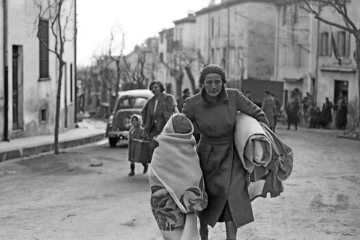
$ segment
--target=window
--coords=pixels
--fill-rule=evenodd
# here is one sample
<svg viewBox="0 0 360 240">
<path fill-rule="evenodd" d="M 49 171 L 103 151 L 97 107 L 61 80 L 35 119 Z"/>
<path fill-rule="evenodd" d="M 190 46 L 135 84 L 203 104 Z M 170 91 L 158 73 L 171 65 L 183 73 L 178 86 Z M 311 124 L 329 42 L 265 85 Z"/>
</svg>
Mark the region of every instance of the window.
<svg viewBox="0 0 360 240">
<path fill-rule="evenodd" d="M 286 4 L 283 8 L 282 21 L 282 25 L 286 25 L 286 22 L 287 18 L 286 20 L 287 14 L 287 8 Z"/>
<path fill-rule="evenodd" d="M 48 20 L 40 19 L 39 26 L 39 71 L 40 79 L 43 78 L 49 78 L 49 52 L 47 47 L 45 47 L 49 45 L 49 24 Z"/>
<path fill-rule="evenodd" d="M 164 41 L 164 34 L 162 32 L 160 35 L 160 43 L 163 43 Z"/>
<path fill-rule="evenodd" d="M 163 55 L 162 51 L 159 56 L 159 59 L 161 63 L 164 62 Z"/>
<path fill-rule="evenodd" d="M 293 20 L 294 24 L 299 22 L 299 21 L 298 17 L 299 19 L 298 11 L 298 6 L 295 2 L 294 9 L 294 14 L 293 18 L 295 18 Z"/>
<path fill-rule="evenodd" d="M 218 36 L 221 36 L 221 19 L 219 15 L 218 20 Z"/>
<path fill-rule="evenodd" d="M 221 65 L 225 70 L 226 66 L 226 56 L 227 50 L 224 46 L 223 51 L 221 62 Z"/>
<path fill-rule="evenodd" d="M 214 33 L 215 29 L 214 30 L 215 27 L 214 18 L 211 18 L 211 37 L 214 37 Z"/>
<path fill-rule="evenodd" d="M 338 31 L 338 44 L 337 44 L 338 46 L 339 56 L 344 56 L 345 54 L 345 39 L 346 35 L 344 31 L 340 31 L 339 33 Z"/>
<path fill-rule="evenodd" d="M 211 59 L 212 63 L 215 63 L 215 51 L 213 47 L 211 50 Z"/>
<path fill-rule="evenodd" d="M 300 45 L 295 45 L 294 48 L 294 66 L 297 67 L 301 67 L 302 63 L 302 57 L 301 59 L 302 50 Z"/>
<path fill-rule="evenodd" d="M 320 55 L 323 56 L 328 56 L 330 52 L 329 51 L 329 33 L 327 32 L 323 32 L 321 35 L 321 39 L 320 52 L 321 50 Z"/>
<path fill-rule="evenodd" d="M 46 122 L 47 118 L 47 110 L 45 109 L 41 109 L 40 114 L 40 122 Z"/>
<path fill-rule="evenodd" d="M 337 45 L 339 53 L 339 56 L 350 56 L 350 34 L 348 34 L 344 31 L 340 31 L 339 33 L 338 31 L 337 42 L 338 40 Z"/>
<path fill-rule="evenodd" d="M 117 104 L 116 110 L 115 112 L 122 109 L 142 109 L 145 105 L 148 99 L 143 97 L 125 96 L 120 98 Z"/>
</svg>

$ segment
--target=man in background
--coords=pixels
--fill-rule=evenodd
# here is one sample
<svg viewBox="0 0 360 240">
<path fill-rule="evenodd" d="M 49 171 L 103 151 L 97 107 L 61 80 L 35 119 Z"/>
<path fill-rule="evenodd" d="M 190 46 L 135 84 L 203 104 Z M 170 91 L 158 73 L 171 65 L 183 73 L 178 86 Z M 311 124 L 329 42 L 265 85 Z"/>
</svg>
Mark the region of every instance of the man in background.
<svg viewBox="0 0 360 240">
<path fill-rule="evenodd" d="M 186 101 L 184 100 L 190 96 L 190 91 L 187 87 L 186 89 L 184 89 L 182 93 L 184 94 L 182 96 L 178 98 L 177 103 L 178 109 L 180 112 L 181 114 L 183 106 L 185 102 Z"/>
</svg>

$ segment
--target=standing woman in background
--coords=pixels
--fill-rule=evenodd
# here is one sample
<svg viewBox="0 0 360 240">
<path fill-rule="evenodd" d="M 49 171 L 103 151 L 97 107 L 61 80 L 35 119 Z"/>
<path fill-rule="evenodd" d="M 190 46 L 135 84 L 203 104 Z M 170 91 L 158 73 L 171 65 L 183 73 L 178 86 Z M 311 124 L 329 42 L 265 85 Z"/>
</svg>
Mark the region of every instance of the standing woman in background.
<svg viewBox="0 0 360 240">
<path fill-rule="evenodd" d="M 174 96 L 170 94 L 164 93 L 165 89 L 163 85 L 160 81 L 154 81 L 150 84 L 149 88 L 154 95 L 145 105 L 141 112 L 141 114 L 144 124 L 144 129 L 148 136 L 150 140 L 150 156 L 151 158 L 154 150 L 154 140 L 153 142 L 154 137 L 160 134 L 164 127 L 166 123 L 169 119 L 173 113 L 179 113 L 177 106 Z"/>
<path fill-rule="evenodd" d="M 208 239 L 208 234 L 207 225 L 214 227 L 217 222 L 225 222 L 226 230 L 226 235 L 228 240 L 236 239 L 237 229 L 238 228 L 254 220 L 250 198 L 247 190 L 246 177 L 246 171 L 242 164 L 234 144 L 234 137 L 237 111 L 240 111 L 268 125 L 268 121 L 263 111 L 256 105 L 248 99 L 238 89 L 225 89 L 226 78 L 225 73 L 221 67 L 217 65 L 209 65 L 201 71 L 199 81 L 203 86 L 201 93 L 186 99 L 183 112 L 190 120 L 198 126 L 201 136 L 197 149 L 200 160 L 200 165 L 203 172 L 205 183 L 205 189 L 208 195 L 208 204 L 207 208 L 198 214 L 200 221 L 200 235 L 202 240 Z"/>
</svg>

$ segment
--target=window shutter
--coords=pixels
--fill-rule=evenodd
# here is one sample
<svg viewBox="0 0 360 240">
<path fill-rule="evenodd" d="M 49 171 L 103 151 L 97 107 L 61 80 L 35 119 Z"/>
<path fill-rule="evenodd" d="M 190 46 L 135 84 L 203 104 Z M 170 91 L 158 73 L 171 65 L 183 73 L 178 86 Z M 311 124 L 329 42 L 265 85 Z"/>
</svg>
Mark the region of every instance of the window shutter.
<svg viewBox="0 0 360 240">
<path fill-rule="evenodd" d="M 345 56 L 348 57 L 350 56 L 351 42 L 351 34 L 348 32 L 346 32 L 345 45 Z"/>
</svg>

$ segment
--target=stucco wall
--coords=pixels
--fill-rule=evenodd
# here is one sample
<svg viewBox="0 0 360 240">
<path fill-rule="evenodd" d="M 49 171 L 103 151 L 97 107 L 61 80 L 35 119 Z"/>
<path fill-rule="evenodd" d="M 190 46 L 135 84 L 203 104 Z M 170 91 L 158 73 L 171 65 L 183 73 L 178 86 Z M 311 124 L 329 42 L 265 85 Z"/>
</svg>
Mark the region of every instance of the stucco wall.
<svg viewBox="0 0 360 240">
<path fill-rule="evenodd" d="M 4 68 L 3 49 L 4 45 L 3 38 L 3 1 L 0 1 L 0 47 L 1 51 L 0 58 L 0 142 L 3 138 L 4 122 Z"/>
<path fill-rule="evenodd" d="M 264 79 L 273 79 L 274 72 L 276 11 L 275 7 L 269 4 L 255 3 L 242 3 L 208 13 L 202 14 L 196 17 L 197 19 L 196 23 L 198 47 L 207 60 L 211 58 L 211 50 L 214 49 L 213 63 L 220 64 L 224 54 L 224 47 L 226 50 L 226 72 L 230 80 L 237 80 L 241 78 L 242 71 L 244 71 L 244 78 L 252 77 Z M 211 36 L 211 19 L 214 19 L 214 36 Z"/>
<path fill-rule="evenodd" d="M 9 104 L 9 127 L 13 136 L 31 136 L 45 134 L 51 134 L 54 132 L 55 114 L 55 107 L 58 71 L 57 66 L 58 63 L 54 53 L 49 53 L 49 71 L 50 79 L 44 80 L 39 80 L 39 41 L 36 35 L 37 27 L 34 23 L 37 17 L 38 9 L 32 1 L 13 0 L 9 2 L 9 33 L 8 37 L 9 51 Z M 12 77 L 13 70 L 12 67 L 12 49 L 13 45 L 21 46 L 23 55 L 22 68 L 22 98 L 20 102 L 20 106 L 23 110 L 22 119 L 21 118 L 22 125 L 20 129 L 21 133 L 14 134 L 12 124 Z M 64 59 L 68 65 L 64 70 L 61 98 L 61 108 L 63 113 L 65 104 L 66 104 L 68 114 L 67 118 L 68 128 L 74 128 L 74 105 L 75 99 L 74 94 L 74 84 L 71 91 L 70 82 L 70 63 L 73 67 L 72 76 L 72 84 L 75 83 L 74 45 L 73 41 L 69 41 L 65 46 Z M 47 111 L 47 120 L 44 122 L 40 122 L 40 110 L 45 107 Z M 73 23 L 70 22 L 67 34 L 67 39 L 73 39 Z M 60 119 L 60 131 L 64 131 L 65 114 L 61 114 Z M 54 40 L 51 32 L 49 29 L 50 42 L 49 47 L 54 48 Z M 65 103 L 65 91 L 67 95 L 67 102 Z M 68 1 L 66 8 L 70 6 Z M 72 92 L 72 100 L 69 94 Z"/>
</svg>

